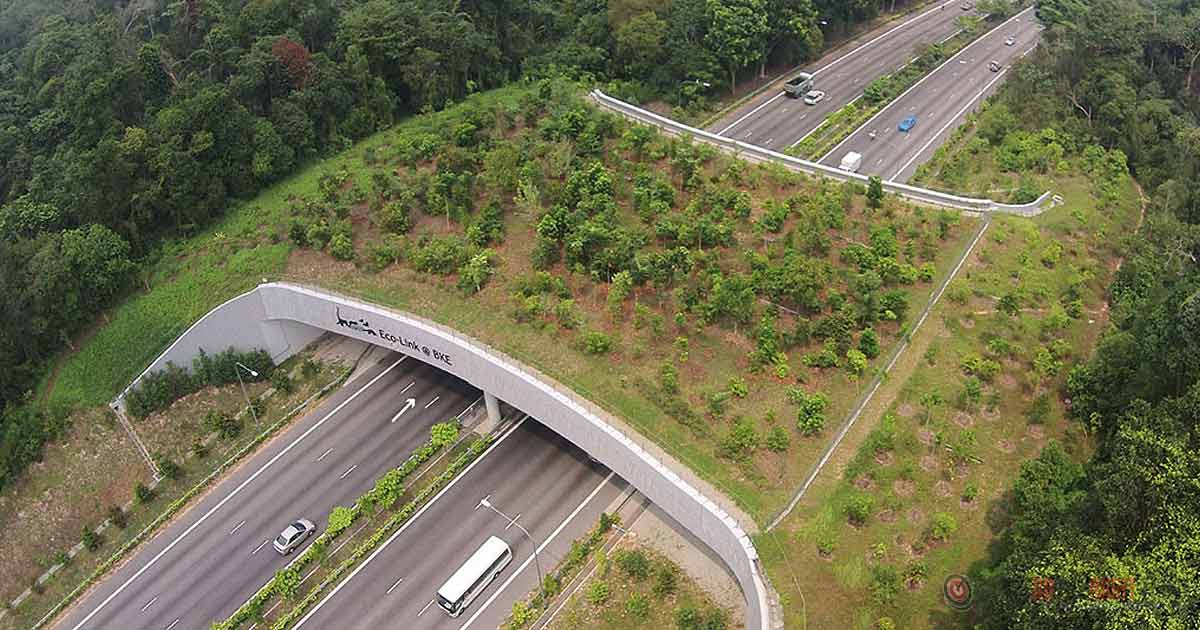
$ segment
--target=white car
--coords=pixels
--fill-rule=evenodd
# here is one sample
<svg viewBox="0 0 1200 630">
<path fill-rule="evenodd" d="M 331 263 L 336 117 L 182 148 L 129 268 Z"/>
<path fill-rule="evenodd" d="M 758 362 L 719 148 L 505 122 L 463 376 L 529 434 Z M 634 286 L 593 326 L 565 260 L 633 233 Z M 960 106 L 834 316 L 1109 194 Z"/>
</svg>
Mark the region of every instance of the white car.
<svg viewBox="0 0 1200 630">
<path fill-rule="evenodd" d="M 1015 45 L 1015 36 L 1009 36 L 1005 41 L 1006 46 L 1011 46 Z"/>
<path fill-rule="evenodd" d="M 310 521 L 306 519 L 298 519 L 283 530 L 280 534 L 273 542 L 274 548 L 282 555 L 288 555 L 298 547 L 315 532 L 315 525 Z"/>
<path fill-rule="evenodd" d="M 813 90 L 805 94 L 804 99 L 804 103 L 808 105 L 814 105 L 821 101 L 826 95 L 825 91 Z"/>
</svg>

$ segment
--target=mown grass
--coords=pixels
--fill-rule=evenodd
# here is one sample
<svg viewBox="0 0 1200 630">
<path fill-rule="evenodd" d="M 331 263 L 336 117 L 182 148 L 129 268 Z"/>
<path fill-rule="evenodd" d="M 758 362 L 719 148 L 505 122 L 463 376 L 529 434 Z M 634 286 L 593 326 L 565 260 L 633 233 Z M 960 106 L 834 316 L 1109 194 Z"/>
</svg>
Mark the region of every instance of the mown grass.
<svg viewBox="0 0 1200 630">
<path fill-rule="evenodd" d="M 1086 360 L 1106 319 L 1103 296 L 1121 249 L 1117 235 L 1133 232 L 1140 206 L 1131 181 L 1123 182 L 1120 199 L 1105 210 L 1098 207 L 1089 178 L 1074 173 L 1060 175 L 1054 187 L 1067 203 L 1033 220 L 999 215 L 930 318 L 930 327 L 917 336 L 890 383 L 881 388 L 878 408 L 846 441 L 844 456 L 822 476 L 798 509 L 774 532 L 756 539 L 772 581 L 784 600 L 789 626 L 873 628 L 881 617 L 892 618 L 898 628 L 967 628 L 980 621 L 978 607 L 966 614 L 954 612 L 942 602 L 942 581 L 950 574 L 966 574 L 979 587 L 990 543 L 1004 524 L 1006 493 L 1022 462 L 1036 455 L 1049 439 L 1059 439 L 1076 457 L 1084 458 L 1092 446 L 1084 433 L 1066 419 L 1060 388 L 1072 362 Z M 966 378 L 960 362 L 970 354 L 993 358 L 1002 366 L 977 403 L 958 403 Z M 1034 351 L 1058 338 L 1071 348 L 1058 375 L 1042 383 L 1032 376 Z M 1077 284 L 1085 309 L 1061 331 L 1048 326 L 1049 314 L 1065 287 Z M 874 594 L 876 566 L 925 576 L 899 588 L 890 599 Z M 964 466 L 952 465 L 945 445 L 961 442 L 968 431 L 975 435 L 974 459 Z M 959 525 L 946 541 L 929 541 L 932 517 L 938 513 L 949 514 Z M 847 505 L 865 495 L 874 502 L 865 525 L 852 525 L 847 518 Z M 1020 313 L 1010 316 L 997 311 L 997 298 L 1015 292 L 1023 296 Z M 1050 266 L 1040 259 L 1053 240 L 1063 245 L 1061 260 Z M 992 338 L 1006 339 L 1016 349 L 1002 357 L 987 350 Z M 927 412 L 920 401 L 929 392 L 939 392 L 946 401 Z M 883 439 L 885 414 L 895 421 L 890 446 Z M 1044 392 L 1050 403 L 1044 414 L 1035 411 L 1037 398 Z M 970 486 L 978 495 L 965 502 Z"/>
</svg>

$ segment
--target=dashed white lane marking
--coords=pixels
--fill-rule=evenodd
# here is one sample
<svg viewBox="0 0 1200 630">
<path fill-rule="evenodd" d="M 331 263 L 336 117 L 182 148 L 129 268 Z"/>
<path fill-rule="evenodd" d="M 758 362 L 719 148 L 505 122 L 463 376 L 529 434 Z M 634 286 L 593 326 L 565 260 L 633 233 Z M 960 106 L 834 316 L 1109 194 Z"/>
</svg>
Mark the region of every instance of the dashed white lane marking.
<svg viewBox="0 0 1200 630">
<path fill-rule="evenodd" d="M 269 539 L 265 540 L 261 543 L 252 551 L 251 555 L 254 555 L 260 551 L 264 546 L 270 542 Z"/>
<path fill-rule="evenodd" d="M 438 395 L 432 400 L 427 404 L 426 404 L 424 408 L 427 409 L 431 407 L 434 404 L 440 399 L 440 395 Z"/>
<path fill-rule="evenodd" d="M 320 569 L 319 565 L 318 567 L 314 567 L 308 574 L 303 577 L 299 583 L 302 584 L 310 577 L 317 572 Z"/>
<path fill-rule="evenodd" d="M 410 382 L 410 384 L 405 387 L 400 393 L 402 394 L 406 392 L 412 387 L 415 385 L 415 380 L 414 382 Z"/>
<path fill-rule="evenodd" d="M 316 461 L 319 462 L 321 461 L 327 456 L 334 450 L 332 447 L 330 447 L 319 456 Z"/>
<path fill-rule="evenodd" d="M 230 535 L 232 535 L 236 533 L 247 521 L 243 520 L 236 526 L 230 531 Z"/>
<path fill-rule="evenodd" d="M 353 471 L 357 468 L 357 464 L 356 464 L 354 465 L 353 465 L 344 472 L 339 478 L 340 479 L 344 479 Z"/>
<path fill-rule="evenodd" d="M 430 600 L 430 602 L 425 605 L 418 614 L 417 616 L 419 617 L 425 613 L 428 609 L 434 602 L 436 600 Z"/>
<path fill-rule="evenodd" d="M 79 630 L 126 589 L 133 582 L 153 566 L 179 543 L 263 473 L 289 452 L 292 448 L 318 429 L 343 408 L 357 398 L 359 394 L 369 388 L 407 358 L 406 356 L 399 359 L 350 396 L 289 444 L 256 471 L 189 527 L 122 584 L 73 627 L 72 630 Z"/>
<path fill-rule="evenodd" d="M 403 580 L 403 578 L 399 578 L 391 587 L 389 587 L 385 593 L 385 595 L 390 595 L 390 594 Z"/>
<path fill-rule="evenodd" d="M 467 630 L 486 610 L 495 600 L 536 558 L 536 554 L 542 552 L 567 526 L 587 505 L 613 477 L 616 473 L 610 472 L 591 492 L 558 526 L 536 549 L 534 554 L 530 555 L 489 598 L 480 606 L 476 612 L 459 630 Z"/>
<path fill-rule="evenodd" d="M 171 630 L 180 622 L 180 618 L 176 618 L 171 624 L 167 626 L 165 630 Z"/>
<path fill-rule="evenodd" d="M 155 603 L 159 597 L 160 596 L 156 596 L 152 599 L 141 608 L 141 612 L 143 612 L 143 613 Z"/>
</svg>

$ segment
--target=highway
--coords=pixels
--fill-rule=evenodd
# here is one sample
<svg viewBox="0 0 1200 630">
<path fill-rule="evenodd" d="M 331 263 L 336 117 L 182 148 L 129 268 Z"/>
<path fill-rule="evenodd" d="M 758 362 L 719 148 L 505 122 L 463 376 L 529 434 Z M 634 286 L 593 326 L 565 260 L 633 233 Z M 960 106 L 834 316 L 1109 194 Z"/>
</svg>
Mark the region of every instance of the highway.
<svg viewBox="0 0 1200 630">
<path fill-rule="evenodd" d="M 815 105 L 805 105 L 802 100 L 785 97 L 780 82 L 779 91 L 768 90 L 710 126 L 708 130 L 714 133 L 778 151 L 785 149 L 797 143 L 820 125 L 829 115 L 860 97 L 865 87 L 873 80 L 896 71 L 914 59 L 914 49 L 918 44 L 944 41 L 959 31 L 956 19 L 965 14 L 978 15 L 973 11 L 962 11 L 959 2 L 946 2 L 870 32 L 828 54 L 804 69 L 814 75 L 814 88 L 826 92 L 824 99 Z M 782 78 L 792 79 L 793 73 Z"/>
<path fill-rule="evenodd" d="M 431 425 L 455 417 L 481 398 L 480 391 L 425 363 L 392 354 L 335 392 L 315 412 L 309 413 L 255 454 L 147 543 L 140 551 L 60 617 L 57 628 L 79 630 L 196 630 L 209 628 L 212 621 L 226 618 L 301 551 L 285 559 L 269 543 L 290 521 L 300 517 L 311 519 L 322 532 L 329 512 L 335 505 L 347 505 L 368 489 L 383 472 L 402 463 L 409 454 L 428 439 Z"/>
<path fill-rule="evenodd" d="M 847 153 L 853 151 L 864 155 L 859 173 L 878 176 L 886 181 L 905 182 L 914 174 L 918 166 L 932 157 L 937 148 L 974 108 L 997 88 L 1013 64 L 1035 47 L 1041 31 L 1031 7 L 1014 16 L 977 40 L 929 74 L 872 118 L 821 159 L 821 163 L 836 167 Z M 899 123 L 910 114 L 918 117 L 916 126 L 907 133 L 897 131 Z M 990 61 L 998 61 L 1002 67 L 998 73 L 988 68 Z M 1007 46 L 1004 40 L 1015 35 L 1015 45 Z M 872 129 L 878 133 L 875 139 L 868 137 Z"/>
<path fill-rule="evenodd" d="M 544 573 L 553 569 L 569 550 L 571 541 L 586 534 L 598 522 L 599 516 L 626 488 L 625 483 L 597 463 L 590 461 L 587 455 L 530 418 L 501 435 L 496 444 L 405 526 L 323 599 L 294 627 L 309 630 L 376 630 L 382 628 L 484 630 L 497 628 L 511 611 L 513 602 L 536 589 L 538 563 Z M 433 601 L 438 587 L 492 534 L 505 540 L 512 547 L 513 560 L 458 618 L 451 618 Z M 487 495 L 494 506 L 526 528 L 539 547 L 538 560 L 532 557 L 533 544 L 503 517 L 478 504 Z"/>
</svg>

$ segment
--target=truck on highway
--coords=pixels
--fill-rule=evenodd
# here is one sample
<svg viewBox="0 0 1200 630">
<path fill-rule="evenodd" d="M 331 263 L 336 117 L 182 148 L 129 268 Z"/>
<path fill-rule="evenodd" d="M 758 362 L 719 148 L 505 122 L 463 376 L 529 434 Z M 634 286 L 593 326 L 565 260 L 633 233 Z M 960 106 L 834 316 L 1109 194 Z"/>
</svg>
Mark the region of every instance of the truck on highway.
<svg viewBox="0 0 1200 630">
<path fill-rule="evenodd" d="M 851 151 L 846 154 L 842 159 L 839 168 L 849 172 L 858 172 L 862 162 L 862 155 L 859 153 Z"/>
<path fill-rule="evenodd" d="M 787 95 L 792 98 L 800 98 L 806 95 L 812 89 L 813 81 L 813 74 L 802 72 L 795 77 L 785 83 L 784 90 Z"/>
</svg>

